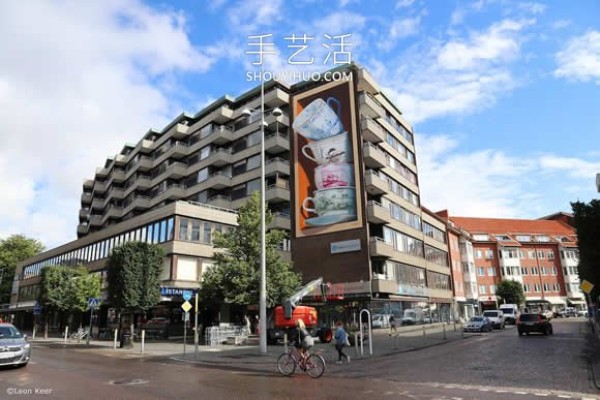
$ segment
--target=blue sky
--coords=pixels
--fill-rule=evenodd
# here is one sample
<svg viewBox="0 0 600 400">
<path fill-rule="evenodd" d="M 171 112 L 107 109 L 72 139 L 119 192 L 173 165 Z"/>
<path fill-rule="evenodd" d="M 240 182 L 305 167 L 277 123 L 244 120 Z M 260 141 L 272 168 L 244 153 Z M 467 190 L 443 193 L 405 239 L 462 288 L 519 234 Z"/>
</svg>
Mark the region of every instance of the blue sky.
<svg viewBox="0 0 600 400">
<path fill-rule="evenodd" d="M 247 82 L 244 74 L 252 69 L 248 35 L 272 34 L 278 54 L 265 57 L 265 68 L 271 71 L 321 71 L 336 66 L 331 62 L 324 64 L 326 35 L 349 35 L 351 58 L 367 68 L 414 126 L 423 205 L 434 210 L 448 208 L 453 215 L 491 217 L 535 218 L 559 211 L 570 211 L 570 201 L 596 199 L 595 175 L 600 169 L 600 3 L 596 1 L 426 1 L 412 0 L 384 1 L 347 0 L 329 1 L 166 1 L 112 0 L 94 3 L 64 0 L 32 1 L 7 1 L 0 2 L 0 143 L 0 238 L 20 232 L 52 246 L 75 239 L 82 179 L 90 178 L 107 157 L 118 153 L 125 142 L 137 142 L 149 128 L 160 129 L 183 111 L 194 113 L 224 94 L 239 95 L 257 83 Z M 293 53 L 286 38 L 293 34 L 314 37 L 304 55 L 314 57 L 313 65 L 290 65 L 288 59 Z"/>
</svg>

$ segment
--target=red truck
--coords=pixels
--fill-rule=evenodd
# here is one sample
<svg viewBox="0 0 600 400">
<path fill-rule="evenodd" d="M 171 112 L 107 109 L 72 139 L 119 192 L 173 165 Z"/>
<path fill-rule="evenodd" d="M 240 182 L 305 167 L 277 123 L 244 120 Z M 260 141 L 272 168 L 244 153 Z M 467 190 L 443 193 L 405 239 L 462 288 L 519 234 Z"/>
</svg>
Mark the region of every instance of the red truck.
<svg viewBox="0 0 600 400">
<path fill-rule="evenodd" d="M 320 328 L 318 325 L 318 314 L 316 308 L 309 306 L 302 306 L 298 305 L 303 298 L 317 287 L 321 287 L 322 298 L 326 299 L 322 278 L 318 278 L 303 287 L 280 306 L 275 307 L 273 314 L 274 327 L 267 330 L 267 342 L 270 344 L 275 344 L 280 340 L 284 340 L 284 334 L 288 332 L 288 338 L 292 337 L 293 333 L 292 330 L 296 328 L 296 319 L 302 319 L 311 335 L 319 338 L 321 342 L 328 343 L 332 340 L 332 330 L 325 326 Z"/>
</svg>

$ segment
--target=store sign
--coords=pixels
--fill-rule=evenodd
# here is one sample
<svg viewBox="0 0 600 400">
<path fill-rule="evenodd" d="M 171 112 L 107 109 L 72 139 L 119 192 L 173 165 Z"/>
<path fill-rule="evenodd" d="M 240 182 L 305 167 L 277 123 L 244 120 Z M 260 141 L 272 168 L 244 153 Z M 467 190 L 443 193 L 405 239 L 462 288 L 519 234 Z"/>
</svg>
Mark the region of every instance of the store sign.
<svg viewBox="0 0 600 400">
<path fill-rule="evenodd" d="M 357 251 L 361 251 L 361 244 L 359 239 L 353 239 L 355 240 L 350 240 L 337 242 L 333 242 L 330 244 L 331 254 L 350 252 Z"/>
<path fill-rule="evenodd" d="M 174 297 L 178 296 L 180 297 L 184 297 L 184 292 L 189 291 L 193 293 L 196 293 L 198 289 L 190 288 L 167 287 L 162 287 L 162 285 L 160 288 L 160 292 L 161 296 L 168 297 Z"/>
</svg>

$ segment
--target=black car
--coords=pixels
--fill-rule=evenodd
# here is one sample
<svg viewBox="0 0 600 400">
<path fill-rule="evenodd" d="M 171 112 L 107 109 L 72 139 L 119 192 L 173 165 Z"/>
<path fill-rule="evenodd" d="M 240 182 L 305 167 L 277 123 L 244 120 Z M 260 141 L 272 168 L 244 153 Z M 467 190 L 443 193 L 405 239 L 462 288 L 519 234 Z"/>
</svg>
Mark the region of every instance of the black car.
<svg viewBox="0 0 600 400">
<path fill-rule="evenodd" d="M 552 325 L 546 316 L 540 313 L 522 313 L 517 319 L 516 323 L 519 336 L 520 336 L 534 332 L 540 333 L 546 335 L 553 335 L 553 330 Z"/>
</svg>

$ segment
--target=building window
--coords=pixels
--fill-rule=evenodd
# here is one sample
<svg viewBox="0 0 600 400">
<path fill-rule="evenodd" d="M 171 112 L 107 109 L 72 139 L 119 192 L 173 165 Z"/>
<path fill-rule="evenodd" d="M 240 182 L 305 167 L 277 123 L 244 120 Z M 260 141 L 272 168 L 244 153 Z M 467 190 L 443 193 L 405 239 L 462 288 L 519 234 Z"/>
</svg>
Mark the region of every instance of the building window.
<svg viewBox="0 0 600 400">
<path fill-rule="evenodd" d="M 539 271 L 537 267 L 532 267 L 532 275 L 534 275 L 534 276 L 539 274 Z"/>
<path fill-rule="evenodd" d="M 493 259 L 493 251 L 488 249 L 488 250 L 485 251 L 485 258 L 488 259 Z"/>
<path fill-rule="evenodd" d="M 486 291 L 486 285 L 479 285 L 479 292 L 480 294 L 484 294 L 484 296 L 487 292 Z"/>
<path fill-rule="evenodd" d="M 547 271 L 546 267 L 541 267 L 541 275 L 545 276 L 547 275 Z"/>
<path fill-rule="evenodd" d="M 489 267 L 488 270 L 488 276 L 493 276 L 497 275 L 495 273 L 495 268 L 493 267 Z"/>
<path fill-rule="evenodd" d="M 200 241 L 200 222 L 201 221 L 193 219 L 195 220 L 192 220 L 191 239 L 193 241 Z"/>
<path fill-rule="evenodd" d="M 209 244 L 212 242 L 211 233 L 211 224 L 210 222 L 206 222 L 204 223 L 203 238 L 203 242 Z"/>
<path fill-rule="evenodd" d="M 483 267 L 477 267 L 477 272 L 478 276 L 485 276 L 485 268 Z"/>
<path fill-rule="evenodd" d="M 475 257 L 480 259 L 483 258 L 482 253 L 482 251 L 480 250 L 476 250 L 475 253 Z"/>
<path fill-rule="evenodd" d="M 528 271 L 527 267 L 521 267 L 521 275 L 528 275 Z"/>
<path fill-rule="evenodd" d="M 534 284 L 534 292 L 537 293 L 541 292 L 541 289 L 539 284 Z"/>
<path fill-rule="evenodd" d="M 530 292 L 530 288 L 529 284 L 523 284 L 523 288 L 524 292 Z"/>
<path fill-rule="evenodd" d="M 557 269 L 556 267 L 552 267 L 552 275 L 557 275 Z"/>
<path fill-rule="evenodd" d="M 490 295 L 491 293 L 492 295 L 496 294 L 496 285 L 490 285 L 489 287 L 490 291 Z"/>
</svg>

